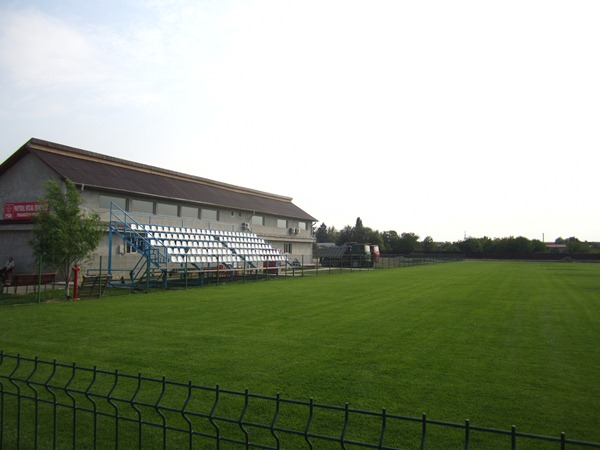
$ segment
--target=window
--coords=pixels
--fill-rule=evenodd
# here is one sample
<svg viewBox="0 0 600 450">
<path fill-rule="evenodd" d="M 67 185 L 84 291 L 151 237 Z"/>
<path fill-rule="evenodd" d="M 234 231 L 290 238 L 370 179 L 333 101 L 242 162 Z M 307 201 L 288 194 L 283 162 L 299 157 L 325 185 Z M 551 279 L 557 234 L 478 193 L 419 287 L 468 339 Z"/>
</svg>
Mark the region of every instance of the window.
<svg viewBox="0 0 600 450">
<path fill-rule="evenodd" d="M 218 211 L 216 210 L 204 209 L 204 207 L 201 211 L 201 219 L 204 220 L 209 220 L 218 221 Z"/>
<path fill-rule="evenodd" d="M 251 224 L 254 225 L 261 225 L 261 227 L 264 223 L 264 218 L 263 216 L 259 216 L 256 215 L 252 216 Z"/>
<path fill-rule="evenodd" d="M 131 212 L 145 213 L 149 214 L 153 214 L 153 202 L 149 201 L 132 199 L 131 204 Z"/>
<path fill-rule="evenodd" d="M 287 228 L 287 220 L 283 219 L 277 219 L 277 227 L 280 228 Z"/>
<path fill-rule="evenodd" d="M 292 254 L 292 243 L 284 243 L 284 253 Z"/>
<path fill-rule="evenodd" d="M 199 212 L 198 208 L 193 207 L 181 206 L 181 217 L 192 218 L 198 218 Z"/>
<path fill-rule="evenodd" d="M 158 203 L 157 201 L 156 208 L 156 214 L 159 215 L 177 216 L 177 209 L 178 209 L 177 205 L 172 204 Z"/>
<path fill-rule="evenodd" d="M 300 221 L 302 222 L 299 222 L 299 226 L 300 230 L 307 230 L 307 224 L 308 223 Z"/>
<path fill-rule="evenodd" d="M 123 210 L 126 210 L 126 198 L 122 197 L 113 196 L 105 195 L 99 195 L 99 208 L 110 209 L 112 203 L 113 203 Z"/>
</svg>

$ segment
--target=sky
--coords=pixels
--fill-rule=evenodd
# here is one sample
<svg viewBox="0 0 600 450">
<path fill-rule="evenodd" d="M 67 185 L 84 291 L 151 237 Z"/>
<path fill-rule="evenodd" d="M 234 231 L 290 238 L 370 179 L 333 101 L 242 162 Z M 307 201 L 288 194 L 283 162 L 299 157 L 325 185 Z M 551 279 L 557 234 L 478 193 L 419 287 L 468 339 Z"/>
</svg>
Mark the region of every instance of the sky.
<svg viewBox="0 0 600 450">
<path fill-rule="evenodd" d="M 522 237 L 552 241 L 573 236 L 583 241 L 600 241 L 600 1 L 517 0 L 332 1 L 74 0 L 0 0 L 0 162 L 6 159 L 32 137 L 292 198 L 294 203 L 327 226 L 342 229 L 360 217 L 365 227 L 454 242 L 469 237 Z"/>
</svg>

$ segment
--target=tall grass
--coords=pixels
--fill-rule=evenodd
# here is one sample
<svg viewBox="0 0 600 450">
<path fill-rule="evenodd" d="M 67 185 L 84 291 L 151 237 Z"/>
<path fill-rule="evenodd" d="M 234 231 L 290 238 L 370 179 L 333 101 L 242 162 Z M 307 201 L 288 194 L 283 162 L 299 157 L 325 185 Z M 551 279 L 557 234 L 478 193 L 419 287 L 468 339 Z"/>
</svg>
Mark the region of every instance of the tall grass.
<svg viewBox="0 0 600 450">
<path fill-rule="evenodd" d="M 521 432 L 555 436 L 564 430 L 571 439 L 600 442 L 600 264 L 485 262 L 469 262 L 241 284 L 103 298 L 96 300 L 0 308 L 0 350 L 86 366 L 178 380 L 242 391 L 247 387 L 253 392 L 305 400 L 310 396 L 320 403 L 350 406 L 418 417 L 425 411 L 429 418 L 460 423 L 469 417 L 473 425 L 504 429 L 516 424 Z"/>
</svg>

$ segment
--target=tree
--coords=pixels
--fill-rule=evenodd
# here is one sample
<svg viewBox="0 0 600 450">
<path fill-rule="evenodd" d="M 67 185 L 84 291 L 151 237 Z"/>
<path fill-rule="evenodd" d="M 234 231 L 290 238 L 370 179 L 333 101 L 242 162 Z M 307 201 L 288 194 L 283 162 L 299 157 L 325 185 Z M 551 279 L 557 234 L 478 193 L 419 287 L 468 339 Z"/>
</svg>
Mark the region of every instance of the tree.
<svg viewBox="0 0 600 450">
<path fill-rule="evenodd" d="M 482 253 L 481 240 L 479 239 L 470 237 L 457 244 L 461 251 L 465 253 Z"/>
<path fill-rule="evenodd" d="M 359 234 L 364 227 L 362 220 L 360 217 L 357 217 L 355 225 L 355 228 Z"/>
<path fill-rule="evenodd" d="M 399 245 L 399 240 L 400 238 L 397 232 L 393 230 L 388 231 L 384 231 L 381 235 L 382 240 L 383 244 L 382 250 L 389 252 L 397 252 Z"/>
<path fill-rule="evenodd" d="M 532 250 L 532 252 L 537 253 L 542 253 L 547 252 L 547 250 L 546 246 L 542 241 L 537 239 L 533 239 L 531 242 Z"/>
<path fill-rule="evenodd" d="M 329 242 L 328 239 L 327 227 L 325 223 L 321 223 L 321 224 L 316 231 L 315 235 L 316 239 L 316 242 L 320 243 L 323 242 Z"/>
<path fill-rule="evenodd" d="M 421 246 L 422 244 L 422 249 L 425 251 L 431 251 L 435 250 L 436 246 L 436 245 L 431 236 L 428 236 L 423 239 Z"/>
<path fill-rule="evenodd" d="M 568 237 L 565 241 L 567 248 L 568 253 L 589 253 L 589 245 L 585 242 L 581 242 L 578 238 L 574 237 Z"/>
<path fill-rule="evenodd" d="M 58 272 L 66 282 L 65 291 L 65 297 L 69 298 L 69 283 L 71 279 L 71 268 L 90 256 L 93 251 L 97 248 L 104 233 L 104 228 L 97 213 L 93 212 L 86 214 L 81 210 L 82 200 L 74 183 L 67 179 L 64 184 L 56 180 L 49 180 L 44 184 L 45 196 L 41 201 L 46 205 L 48 209 L 41 210 L 36 218 L 33 233 L 33 237 L 30 242 L 34 255 L 42 258 L 45 263 L 55 266 Z"/>
<path fill-rule="evenodd" d="M 339 245 L 340 245 L 347 242 L 354 242 L 356 241 L 356 237 L 355 228 L 352 227 L 348 225 L 341 230 L 340 231 L 335 242 Z"/>
<path fill-rule="evenodd" d="M 419 236 L 411 232 L 402 233 L 399 240 L 399 247 L 398 249 L 399 253 L 408 254 L 415 252 L 419 249 Z"/>
</svg>

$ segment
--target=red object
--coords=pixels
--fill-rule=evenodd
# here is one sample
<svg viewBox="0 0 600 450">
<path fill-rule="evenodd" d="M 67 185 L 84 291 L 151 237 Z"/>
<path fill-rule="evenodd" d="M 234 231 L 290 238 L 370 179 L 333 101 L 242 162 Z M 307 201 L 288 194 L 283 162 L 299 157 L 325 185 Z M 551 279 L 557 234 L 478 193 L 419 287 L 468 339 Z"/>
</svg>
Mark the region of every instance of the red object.
<svg viewBox="0 0 600 450">
<path fill-rule="evenodd" d="M 74 276 L 73 299 L 78 299 L 78 273 L 80 269 L 76 264 L 73 268 Z"/>
</svg>

